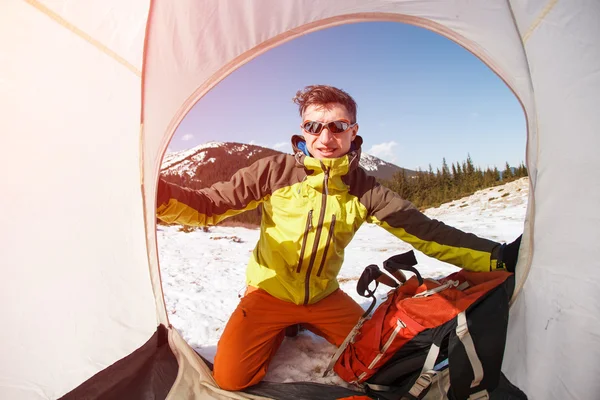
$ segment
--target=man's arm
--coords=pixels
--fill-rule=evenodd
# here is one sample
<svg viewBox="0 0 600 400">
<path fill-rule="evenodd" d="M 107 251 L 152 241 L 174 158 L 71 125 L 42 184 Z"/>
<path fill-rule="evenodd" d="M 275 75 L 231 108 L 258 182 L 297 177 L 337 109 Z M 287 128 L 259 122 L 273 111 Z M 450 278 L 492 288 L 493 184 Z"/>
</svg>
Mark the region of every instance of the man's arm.
<svg viewBox="0 0 600 400">
<path fill-rule="evenodd" d="M 188 189 L 159 179 L 157 203 L 157 218 L 165 222 L 197 226 L 214 225 L 226 218 L 255 208 L 270 195 L 268 188 L 269 161 L 260 160 L 250 166 L 240 170 L 227 182 L 219 182 L 208 188 L 197 190 Z"/>
<path fill-rule="evenodd" d="M 376 183 L 369 194 L 368 205 L 369 214 L 367 218 L 367 222 L 378 224 L 402 240 L 410 244 L 427 255 L 448 263 L 473 271 L 490 271 L 499 267 L 498 259 L 500 255 L 500 243 L 485 239 L 449 226 L 439 221 L 431 219 L 422 213 L 408 201 L 403 199 L 396 193 Z"/>
</svg>

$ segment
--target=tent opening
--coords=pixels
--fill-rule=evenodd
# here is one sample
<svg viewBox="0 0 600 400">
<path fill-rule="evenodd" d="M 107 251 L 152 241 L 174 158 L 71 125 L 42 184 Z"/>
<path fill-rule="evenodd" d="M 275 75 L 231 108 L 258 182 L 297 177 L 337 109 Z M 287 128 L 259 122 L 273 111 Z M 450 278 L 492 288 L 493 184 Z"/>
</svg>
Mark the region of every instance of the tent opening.
<svg viewBox="0 0 600 400">
<path fill-rule="evenodd" d="M 528 191 L 525 162 L 526 123 L 521 105 L 508 87 L 486 64 L 453 41 L 423 28 L 395 22 L 364 22 L 334 27 L 307 34 L 273 48 L 232 72 L 197 102 L 181 122 L 171 140 L 161 165 L 161 177 L 167 181 L 193 189 L 202 189 L 229 178 L 241 169 L 262 158 L 292 152 L 290 136 L 302 133 L 298 108 L 291 100 L 297 91 L 311 84 L 328 84 L 346 90 L 358 103 L 359 134 L 363 139 L 361 165 L 382 182 L 414 203 L 432 218 L 440 219 L 455 227 L 497 241 L 511 241 L 523 231 Z M 195 228 L 159 224 L 157 236 L 163 287 L 169 320 L 195 350 L 210 362 L 214 359 L 218 341 L 229 318 L 246 289 L 246 265 L 260 236 L 261 206 L 228 219 L 213 227 Z M 305 329 L 297 337 L 285 339 L 265 379 L 280 382 L 294 380 L 346 385 L 337 377 L 321 378 L 319 372 L 325 368 L 336 347 Z M 346 250 L 346 260 L 338 278 L 341 288 L 366 309 L 370 303 L 355 292 L 356 283 L 362 269 L 372 262 L 379 262 L 410 247 L 377 227 L 364 224 Z M 424 256 L 419 258 L 426 276 L 439 277 L 455 267 Z"/>
</svg>

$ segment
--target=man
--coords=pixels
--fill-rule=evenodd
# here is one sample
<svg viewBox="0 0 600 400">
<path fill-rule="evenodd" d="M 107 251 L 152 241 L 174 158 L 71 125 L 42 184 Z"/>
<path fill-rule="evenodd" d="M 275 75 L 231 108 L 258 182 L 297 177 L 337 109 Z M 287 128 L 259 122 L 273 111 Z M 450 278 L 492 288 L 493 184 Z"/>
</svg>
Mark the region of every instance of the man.
<svg viewBox="0 0 600 400">
<path fill-rule="evenodd" d="M 265 158 L 237 172 L 229 182 L 218 183 L 209 188 L 195 191 L 159 181 L 157 217 L 165 221 L 191 225 L 213 225 L 228 217 L 263 205 L 260 237 L 247 266 L 248 290 L 229 320 L 219 342 L 214 364 L 214 378 L 221 387 L 228 390 L 239 390 L 258 383 L 265 376 L 270 361 L 283 340 L 286 327 L 301 324 L 339 347 L 363 313 L 363 309 L 339 288 L 336 278 L 344 260 L 344 250 L 364 221 L 379 225 L 425 254 L 473 271 L 487 271 L 506 267 L 514 270 L 519 242 L 507 246 L 460 231 L 428 218 L 400 196 L 380 185 L 359 166 L 362 140 L 356 118 L 356 103 L 347 93 L 334 87 L 318 85 L 307 87 L 293 98 L 301 114 L 303 136 L 292 136 L 294 155 L 278 155 Z"/>
</svg>

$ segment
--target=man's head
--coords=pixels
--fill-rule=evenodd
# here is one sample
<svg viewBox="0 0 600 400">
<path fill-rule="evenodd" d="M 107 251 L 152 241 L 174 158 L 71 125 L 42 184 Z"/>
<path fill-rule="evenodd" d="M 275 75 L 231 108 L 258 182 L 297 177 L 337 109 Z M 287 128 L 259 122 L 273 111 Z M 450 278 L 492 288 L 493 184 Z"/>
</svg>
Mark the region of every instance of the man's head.
<svg viewBox="0 0 600 400">
<path fill-rule="evenodd" d="M 297 93 L 293 100 L 299 107 L 299 111 L 302 118 L 302 130 L 309 152 L 316 158 L 337 158 L 343 156 L 350 150 L 351 144 L 358 132 L 358 125 L 356 121 L 357 106 L 353 98 L 341 89 L 324 85 L 313 85 L 305 88 Z"/>
</svg>

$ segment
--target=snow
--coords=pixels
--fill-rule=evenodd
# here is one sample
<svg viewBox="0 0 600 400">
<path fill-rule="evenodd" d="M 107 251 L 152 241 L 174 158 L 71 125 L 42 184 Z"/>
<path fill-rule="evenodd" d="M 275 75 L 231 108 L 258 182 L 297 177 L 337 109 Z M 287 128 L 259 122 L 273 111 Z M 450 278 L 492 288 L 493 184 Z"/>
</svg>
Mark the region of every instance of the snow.
<svg viewBox="0 0 600 400">
<path fill-rule="evenodd" d="M 208 233 L 199 229 L 189 233 L 180 232 L 177 226 L 158 226 L 158 239 L 162 281 L 170 323 L 182 334 L 186 341 L 206 358 L 212 361 L 221 332 L 245 289 L 245 266 L 258 239 L 259 231 L 254 229 L 223 227 L 211 227 Z M 527 204 L 529 182 L 527 177 L 504 185 L 479 191 L 471 196 L 427 210 L 425 214 L 462 230 L 500 242 L 510 242 L 522 233 Z M 336 348 L 321 338 L 307 331 L 303 331 L 295 338 L 286 338 L 271 364 L 265 380 L 277 382 L 307 381 L 348 386 L 332 372 L 326 379 L 321 376 Z M 373 263 L 381 266 L 383 261 L 393 255 L 410 250 L 411 246 L 399 240 L 383 229 L 373 225 L 363 224 L 346 251 L 345 263 L 339 276 L 340 287 L 366 309 L 371 301 L 356 294 L 356 282 L 365 267 Z M 435 278 L 444 276 L 457 270 L 454 266 L 438 261 L 417 252 L 418 268 L 424 276 Z M 386 294 L 386 287 L 381 287 L 376 291 L 380 300 Z"/>
<path fill-rule="evenodd" d="M 228 153 L 228 154 L 232 154 L 244 152 L 248 149 L 248 146 L 244 144 L 237 144 L 239 145 L 234 145 L 229 148 Z"/>
<path fill-rule="evenodd" d="M 221 142 L 209 142 L 190 149 L 166 154 L 161 165 L 161 170 L 165 171 L 180 163 L 184 163 L 186 159 L 192 157 L 198 153 L 205 149 L 212 148 L 216 148 L 220 147 L 225 144 Z M 195 159 L 193 163 L 194 164 L 203 160 L 205 154 L 200 154 L 201 159 Z M 179 172 L 179 167 L 176 172 L 183 173 L 183 170 Z"/>
<path fill-rule="evenodd" d="M 364 169 L 368 171 L 374 171 L 378 170 L 378 166 L 380 165 L 384 165 L 385 164 L 382 160 L 378 158 L 363 152 L 361 155 L 360 162 L 360 166 Z"/>
</svg>

